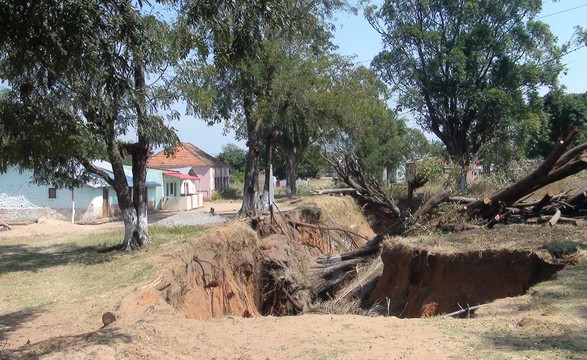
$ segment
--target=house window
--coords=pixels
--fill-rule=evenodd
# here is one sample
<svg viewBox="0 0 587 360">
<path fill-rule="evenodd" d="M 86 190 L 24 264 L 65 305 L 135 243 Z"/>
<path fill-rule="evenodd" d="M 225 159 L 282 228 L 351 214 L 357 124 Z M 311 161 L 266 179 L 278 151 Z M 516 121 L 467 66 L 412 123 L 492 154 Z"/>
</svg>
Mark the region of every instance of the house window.
<svg viewBox="0 0 587 360">
<path fill-rule="evenodd" d="M 169 194 L 167 195 L 176 196 L 175 191 L 175 183 L 169 183 Z"/>
<path fill-rule="evenodd" d="M 51 199 L 56 199 L 57 197 L 57 189 L 55 188 L 49 188 L 48 191 L 48 198 Z"/>
<path fill-rule="evenodd" d="M 215 177 L 215 189 L 218 190 L 227 189 L 228 187 L 228 177 Z"/>
</svg>

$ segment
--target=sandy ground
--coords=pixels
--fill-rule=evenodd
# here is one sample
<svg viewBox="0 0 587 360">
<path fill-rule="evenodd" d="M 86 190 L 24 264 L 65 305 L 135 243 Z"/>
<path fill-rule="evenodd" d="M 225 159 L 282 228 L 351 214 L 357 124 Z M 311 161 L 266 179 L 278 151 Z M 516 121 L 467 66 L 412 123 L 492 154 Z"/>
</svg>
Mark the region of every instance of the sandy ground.
<svg viewBox="0 0 587 360">
<path fill-rule="evenodd" d="M 108 309 L 102 304 L 110 302 L 113 311 L 120 300 L 131 288 L 110 292 L 105 298 L 67 306 L 53 305 L 48 309 L 41 308 L 25 309 L 16 313 L 0 314 L 0 351 L 0 359 L 37 358 L 38 353 L 49 359 L 120 359 L 150 358 L 159 359 L 369 359 L 420 359 L 425 358 L 446 359 L 464 356 L 465 352 L 460 344 L 436 326 L 434 321 L 405 321 L 395 318 L 374 318 L 350 315 L 307 315 L 295 317 L 263 317 L 249 318 L 229 317 L 204 320 L 185 319 L 164 303 L 160 307 L 147 309 L 147 313 L 131 318 L 122 318 L 112 325 L 102 329 L 101 314 Z M 120 221 L 97 225 L 77 225 L 55 220 L 43 220 L 37 224 L 14 226 L 12 230 L 0 232 L 0 240 L 17 237 L 37 237 L 96 233 L 124 227 Z M 210 207 L 214 207 L 217 214 L 234 214 L 241 207 L 239 202 L 223 201 L 208 203 L 200 211 L 208 212 Z M 158 213 L 153 220 L 170 216 L 175 213 Z M 282 204 L 280 208 L 286 209 L 293 206 Z"/>
<path fill-rule="evenodd" d="M 41 218 L 38 223 L 26 225 L 12 225 L 10 231 L 0 227 L 0 239 L 5 238 L 39 236 L 80 234 L 81 235 L 109 231 L 116 229 L 123 229 L 124 225 L 122 221 L 114 221 L 98 225 L 87 224 L 81 225 L 77 224 L 73 224 L 63 221 L 47 218 Z M 215 214 L 224 216 L 231 218 L 240 210 L 241 202 L 234 200 L 224 200 L 220 201 L 205 202 L 203 207 L 193 211 L 196 211 L 209 213 L 211 208 L 214 208 Z M 152 224 L 159 220 L 175 215 L 178 212 L 170 211 L 155 211 L 149 214 L 149 222 Z M 276 201 L 280 210 L 288 210 L 296 207 L 286 199 Z"/>
<path fill-rule="evenodd" d="M 236 318 L 213 319 L 204 321 L 150 317 L 123 329 L 113 328 L 111 334 L 104 337 L 109 343 L 104 345 L 93 344 L 73 352 L 60 353 L 47 358 L 90 358 L 94 356 L 102 358 L 211 359 L 427 359 L 445 359 L 464 358 L 466 353 L 455 337 L 448 336 L 434 326 L 424 321 L 405 321 L 395 318 L 369 318 L 349 315 L 337 316 L 304 315 L 297 317 L 273 317 L 246 319 Z"/>
<path fill-rule="evenodd" d="M 4 230 L 0 231 L 0 242 L 2 238 L 28 237 L 69 235 L 74 234 L 78 234 L 82 235 L 87 234 L 110 231 L 114 229 L 123 229 L 124 226 L 122 221 L 115 221 L 97 225 L 84 225 L 72 224 L 68 222 L 54 219 L 42 218 L 37 223 L 26 225 L 12 225 L 10 230 Z"/>
<path fill-rule="evenodd" d="M 139 358 L 164 359 L 401 359 L 544 358 L 519 354 L 505 345 L 490 357 L 486 357 L 487 340 L 482 336 L 486 323 L 444 318 L 420 319 L 399 319 L 392 317 L 370 317 L 350 315 L 306 315 L 294 317 L 263 317 L 249 318 L 228 317 L 206 320 L 187 319 L 165 304 L 147 308 L 145 313 L 119 320 L 110 326 L 102 328 L 101 315 L 104 311 L 114 310 L 122 297 L 133 289 L 125 288 L 102 295 L 95 301 L 76 303 L 73 307 L 53 305 L 48 309 L 36 308 L 0 315 L 0 359 L 24 358 L 71 359 L 135 359 Z M 537 326 L 536 332 L 548 333 L 553 327 L 544 316 L 542 308 L 528 314 L 530 297 L 525 297 L 500 300 L 485 310 L 486 322 L 495 317 L 499 327 L 517 332 L 525 326 Z M 88 234 L 122 228 L 121 221 L 97 225 L 76 225 L 47 219 L 37 224 L 17 226 L 7 231 L 0 231 L 0 240 L 14 237 L 81 234 Z M 214 207 L 217 214 L 235 214 L 241 206 L 239 202 L 224 201 L 208 203 L 201 211 Z M 562 335 L 576 327 L 584 328 L 587 317 L 587 312 L 561 330 Z M 485 355 L 479 356 L 476 349 L 469 344 L 482 344 Z M 170 216 L 174 213 L 157 213 L 158 217 Z M 292 204 L 284 204 L 282 210 L 286 209 Z M 539 319 L 528 323 L 527 318 Z M 146 284 L 137 284 L 134 289 Z"/>
</svg>

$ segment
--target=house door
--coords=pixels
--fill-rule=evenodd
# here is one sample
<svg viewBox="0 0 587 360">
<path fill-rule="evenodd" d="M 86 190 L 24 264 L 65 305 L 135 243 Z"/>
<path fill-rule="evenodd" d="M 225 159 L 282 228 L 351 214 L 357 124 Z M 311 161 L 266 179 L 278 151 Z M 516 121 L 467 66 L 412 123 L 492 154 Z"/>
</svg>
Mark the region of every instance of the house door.
<svg viewBox="0 0 587 360">
<path fill-rule="evenodd" d="M 102 213 L 102 217 L 107 218 L 109 217 L 109 203 L 108 188 L 104 187 L 106 188 L 103 188 L 103 196 Z"/>
</svg>

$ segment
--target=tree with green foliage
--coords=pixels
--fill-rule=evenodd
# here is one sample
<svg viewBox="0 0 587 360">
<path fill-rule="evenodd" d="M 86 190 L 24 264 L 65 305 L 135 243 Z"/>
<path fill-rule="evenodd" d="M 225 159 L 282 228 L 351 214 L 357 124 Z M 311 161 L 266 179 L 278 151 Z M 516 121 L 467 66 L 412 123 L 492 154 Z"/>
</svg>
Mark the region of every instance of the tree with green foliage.
<svg viewBox="0 0 587 360">
<path fill-rule="evenodd" d="M 325 163 L 322 154 L 322 149 L 320 145 L 316 144 L 311 144 L 306 150 L 303 155 L 303 157 L 298 166 L 297 172 L 300 178 L 307 179 L 316 179 L 320 177 L 324 170 Z"/>
<path fill-rule="evenodd" d="M 386 85 L 378 78 L 374 72 L 363 66 L 349 66 L 340 71 L 337 78 L 334 92 L 337 106 L 335 115 L 336 125 L 324 141 L 330 161 L 341 161 L 347 154 L 351 154 L 359 160 L 362 170 L 368 173 L 365 177 L 380 180 L 385 168 L 397 168 L 405 159 L 408 149 L 405 135 L 407 130 L 404 120 L 399 118 L 394 110 L 389 109 L 386 103 L 389 94 Z"/>
<path fill-rule="evenodd" d="M 367 7 L 366 15 L 375 29 L 380 32 L 385 48 L 373 61 L 372 65 L 398 93 L 400 107 L 411 110 L 423 128 L 433 133 L 444 143 L 451 158 L 462 170 L 459 182 L 461 188 L 466 186 L 466 170 L 477 155 L 494 137 L 497 130 L 502 129 L 507 121 L 517 121 L 524 117 L 527 100 L 535 95 L 539 87 L 556 84 L 557 77 L 562 68 L 560 61 L 562 53 L 547 25 L 535 19 L 542 6 L 542 0 L 489 0 L 485 1 L 469 0 L 386 0 L 379 9 Z"/>
<path fill-rule="evenodd" d="M 397 169 L 401 164 L 407 160 L 410 150 L 407 137 L 408 131 L 404 121 L 398 117 L 394 111 L 388 109 L 384 116 L 371 118 L 364 132 L 353 134 L 352 143 L 356 144 L 354 147 L 354 152 L 360 161 L 362 168 L 376 179 L 380 179 L 385 169 Z"/>
<path fill-rule="evenodd" d="M 285 41 L 302 36 L 318 41 L 329 33 L 325 30 L 325 19 L 344 4 L 339 0 L 325 0 L 249 1 L 245 2 L 198 0 L 180 1 L 180 24 L 184 25 L 186 52 L 194 48 L 207 48 L 213 60 L 211 66 L 203 67 L 188 62 L 182 71 L 186 80 L 181 86 L 188 99 L 188 109 L 211 122 L 228 121 L 241 137 L 246 138 L 248 150 L 243 195 L 243 203 L 239 214 L 257 216 L 262 210 L 259 187 L 260 156 L 267 144 L 266 140 L 275 129 L 266 126 L 269 118 L 266 111 L 258 106 L 272 94 L 275 75 L 274 56 L 277 41 Z M 203 42 L 188 40 L 199 37 L 200 33 L 206 35 Z M 194 78 L 191 74 L 204 74 L 208 76 Z M 189 98 L 206 100 L 190 101 Z"/>
<path fill-rule="evenodd" d="M 417 159 L 422 159 L 427 156 L 431 155 L 432 151 L 432 145 L 425 136 L 422 131 L 416 128 L 407 128 L 405 136 L 407 144 L 408 152 L 406 159 L 416 160 Z"/>
<path fill-rule="evenodd" d="M 274 143 L 278 152 L 285 163 L 286 190 L 288 195 L 293 195 L 297 194 L 296 181 L 301 174 L 297 172 L 305 156 L 305 152 L 318 141 L 333 131 L 340 107 L 336 94 L 337 77 L 341 76 L 340 71 L 341 66 L 346 66 L 347 62 L 343 58 L 329 52 L 331 45 L 329 41 L 324 41 L 321 45 L 314 42 L 303 43 L 281 42 L 273 65 L 275 69 L 271 96 L 264 98 L 260 106 L 266 117 L 268 126 L 277 132 Z"/>
<path fill-rule="evenodd" d="M 222 151 L 217 158 L 221 161 L 230 166 L 231 170 L 239 172 L 244 172 L 246 164 L 246 150 L 242 149 L 235 144 L 227 144 L 222 147 Z"/>
<path fill-rule="evenodd" d="M 529 149 L 528 154 L 530 157 L 539 156 L 546 157 L 553 150 L 554 146 L 564 139 L 574 126 L 578 126 L 582 131 L 578 134 L 573 143 L 575 145 L 587 142 L 587 93 L 579 94 L 570 94 L 566 93 L 561 89 L 557 89 L 546 94 L 543 98 L 543 108 L 546 115 L 546 124 L 542 127 L 543 131 L 534 140 L 535 142 L 533 147 Z"/>
<path fill-rule="evenodd" d="M 246 166 L 246 158 L 247 154 L 246 150 L 242 149 L 235 144 L 227 144 L 222 147 L 222 152 L 218 155 L 218 159 L 226 164 L 230 166 L 230 179 L 231 183 L 237 182 L 241 182 L 244 178 L 244 174 Z"/>
<path fill-rule="evenodd" d="M 76 186 L 94 176 L 100 177 L 115 190 L 125 226 L 125 234 L 121 248 L 125 250 L 136 249 L 149 243 L 147 224 L 146 163 L 150 147 L 171 145 L 178 141 L 175 131 L 165 126 L 162 114 L 174 98 L 174 94 L 168 93 L 164 81 L 149 85 L 148 77 L 164 77 L 161 70 L 174 61 L 174 52 L 170 50 L 169 28 L 167 24 L 129 0 L 98 1 L 94 0 L 66 1 L 43 0 L 35 1 L 0 1 L 0 78 L 5 86 L 0 97 L 0 131 L 2 138 L 0 145 L 0 162 L 3 170 L 10 164 L 33 170 L 35 182 L 50 183 L 60 186 Z M 123 168 L 123 158 L 129 154 L 132 161 L 133 185 L 132 193 Z M 108 160 L 112 166 L 113 179 L 108 173 L 93 165 L 92 160 Z M 167 115 L 174 117 L 175 113 L 167 110 Z"/>
<path fill-rule="evenodd" d="M 305 179 L 319 178 L 324 170 L 325 163 L 322 154 L 322 147 L 318 144 L 312 144 L 304 151 L 301 159 L 298 164 L 296 171 L 298 178 Z M 275 169 L 274 174 L 278 179 L 286 179 L 286 163 L 282 156 L 278 153 L 274 158 Z"/>
</svg>

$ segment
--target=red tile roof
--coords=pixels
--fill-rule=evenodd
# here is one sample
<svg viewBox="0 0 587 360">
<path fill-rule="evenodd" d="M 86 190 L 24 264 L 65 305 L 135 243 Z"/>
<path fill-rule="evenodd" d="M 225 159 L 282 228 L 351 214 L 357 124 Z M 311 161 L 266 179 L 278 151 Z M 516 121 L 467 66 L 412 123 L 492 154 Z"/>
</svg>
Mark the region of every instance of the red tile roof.
<svg viewBox="0 0 587 360">
<path fill-rule="evenodd" d="M 175 154 L 168 156 L 165 155 L 164 151 L 159 152 L 148 159 L 147 166 L 154 168 L 167 169 L 185 167 L 227 167 L 227 165 L 195 146 L 189 143 L 181 143 L 177 148 Z"/>
<path fill-rule="evenodd" d="M 201 179 L 197 176 L 194 176 L 180 173 L 179 171 L 167 170 L 162 170 L 163 174 L 173 177 L 175 177 L 184 180 L 199 180 Z"/>
</svg>

